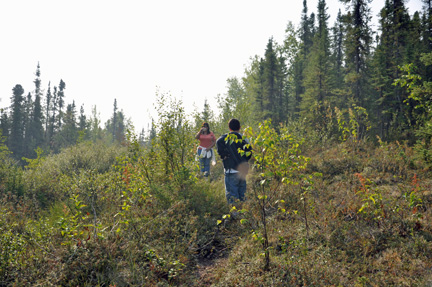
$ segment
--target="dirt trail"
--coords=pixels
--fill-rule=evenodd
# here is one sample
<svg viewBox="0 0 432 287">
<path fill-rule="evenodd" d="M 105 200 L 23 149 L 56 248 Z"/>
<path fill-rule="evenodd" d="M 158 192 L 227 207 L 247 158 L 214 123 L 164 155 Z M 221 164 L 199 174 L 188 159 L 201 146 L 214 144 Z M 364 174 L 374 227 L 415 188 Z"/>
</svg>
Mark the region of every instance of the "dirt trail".
<svg viewBox="0 0 432 287">
<path fill-rule="evenodd" d="M 225 265 L 228 258 L 227 256 L 223 256 L 225 257 L 207 259 L 207 258 L 202 259 L 198 262 L 197 267 L 197 276 L 195 284 L 195 286 L 212 286 L 212 284 L 216 283 L 218 278 L 218 273 L 217 275 L 216 271 L 221 265 Z"/>
<path fill-rule="evenodd" d="M 220 229 L 218 228 L 213 239 L 207 248 L 209 248 L 207 256 L 204 256 L 199 259 L 197 264 L 196 277 L 194 286 L 211 286 L 215 284 L 219 281 L 221 275 L 219 271 L 224 269 L 223 266 L 227 265 L 228 261 L 229 255 L 232 245 L 225 240 L 231 239 L 233 235 L 231 232 L 224 228 Z"/>
</svg>

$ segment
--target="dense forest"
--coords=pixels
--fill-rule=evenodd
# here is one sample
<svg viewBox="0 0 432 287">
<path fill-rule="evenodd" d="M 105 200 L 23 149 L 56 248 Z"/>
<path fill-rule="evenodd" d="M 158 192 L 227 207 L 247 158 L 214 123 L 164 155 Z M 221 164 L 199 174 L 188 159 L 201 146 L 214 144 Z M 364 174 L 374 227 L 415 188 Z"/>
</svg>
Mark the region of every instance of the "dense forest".
<svg viewBox="0 0 432 287">
<path fill-rule="evenodd" d="M 377 32 L 371 29 L 370 0 L 342 0 L 346 11 L 339 11 L 335 23 L 330 23 L 325 0 L 318 0 L 317 13 L 310 13 L 304 0 L 301 22 L 298 26 L 288 23 L 283 43 L 277 43 L 272 37 L 264 44 L 265 54 L 252 56 L 243 76 L 227 79 L 227 93 L 217 97 L 217 111 L 206 102 L 202 110 L 187 114 L 181 102 L 171 95 L 160 94 L 156 103 L 157 117 L 147 131 L 136 134 L 132 123 L 114 100 L 112 115 L 103 127 L 95 106 L 91 116 L 85 115 L 83 105 L 78 113 L 75 102 L 66 105 L 67 79 L 54 86 L 41 87 L 43 71 L 37 64 L 32 92 L 27 93 L 19 83 L 11 89 L 11 105 L 1 109 L 0 178 L 0 286 L 429 286 L 432 282 L 432 173 L 432 0 L 422 0 L 424 9 L 409 15 L 404 0 L 386 0 L 379 14 Z M 195 155 L 197 143 L 194 136 L 204 120 L 217 136 L 227 132 L 229 118 L 238 118 L 242 124 L 242 132 L 252 145 L 253 155 L 248 176 L 247 201 L 230 206 L 226 203 L 221 160 L 212 169 L 210 178 L 201 177 Z"/>
</svg>

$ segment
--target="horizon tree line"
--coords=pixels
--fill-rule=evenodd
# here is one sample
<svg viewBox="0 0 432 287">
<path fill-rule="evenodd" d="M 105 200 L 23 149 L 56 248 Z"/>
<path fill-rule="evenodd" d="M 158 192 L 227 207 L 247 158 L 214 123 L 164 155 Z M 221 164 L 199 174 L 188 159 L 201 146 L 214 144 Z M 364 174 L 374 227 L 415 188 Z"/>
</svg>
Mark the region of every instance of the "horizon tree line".
<svg viewBox="0 0 432 287">
<path fill-rule="evenodd" d="M 304 120 L 309 127 L 331 133 L 335 122 L 335 108 L 347 117 L 350 111 L 356 109 L 365 109 L 371 125 L 368 135 L 376 135 L 386 140 L 406 139 L 411 140 L 415 139 L 413 130 L 423 123 L 420 119 L 424 111 L 415 108 L 416 104 L 409 96 L 409 90 L 394 84 L 402 76 L 401 67 L 413 63 L 415 71 L 425 83 L 432 81 L 432 65 L 421 59 L 432 51 L 432 15 L 431 0 L 422 0 L 424 7 L 423 11 L 417 11 L 410 16 L 404 0 L 386 0 L 379 14 L 378 31 L 371 30 L 371 17 L 370 0 L 340 0 L 346 7 L 345 13 L 339 10 L 334 25 L 330 27 L 326 1 L 318 0 L 317 14 L 308 12 L 307 0 L 304 0 L 300 24 L 296 28 L 292 23 L 288 23 L 284 42 L 279 44 L 273 38 L 269 38 L 263 57 L 257 56 L 253 57 L 242 78 L 229 78 L 227 98 L 220 101 L 221 108 L 230 103 L 234 112 L 244 122 L 259 121 L 271 118 L 275 126 L 293 121 Z M 355 115 L 360 123 L 359 135 L 365 137 L 368 127 L 361 115 Z M 245 111 L 245 105 L 251 105 L 250 109 Z"/>
<path fill-rule="evenodd" d="M 41 70 L 38 62 L 34 82 L 34 90 L 26 94 L 22 85 L 18 84 L 13 87 L 10 106 L 0 110 L 0 129 L 3 140 L 15 159 L 23 163 L 23 158 L 35 158 L 37 147 L 48 153 L 58 153 L 61 149 L 86 140 L 106 140 L 115 143 L 121 143 L 125 141 L 127 129 L 131 127 L 131 122 L 126 117 L 123 111 L 118 109 L 116 98 L 114 102 L 114 109 L 111 117 L 106 123 L 102 130 L 96 107 L 93 107 L 91 117 L 87 117 L 84 112 L 84 105 L 81 106 L 78 114 L 75 102 L 65 105 L 65 97 L 66 83 L 61 79 L 58 86 L 52 86 L 50 81 L 45 94 L 41 86 Z"/>
<path fill-rule="evenodd" d="M 220 113 L 217 120 L 213 119 L 215 115 L 206 101 L 200 120 L 213 121 L 218 128 L 231 117 L 236 117 L 245 125 L 270 119 L 275 127 L 295 121 L 304 121 L 307 127 L 331 134 L 336 133 L 338 112 L 346 118 L 352 113 L 359 124 L 357 133 L 359 137 L 378 136 L 385 140 L 416 140 L 415 129 L 423 125 L 430 117 L 427 110 L 419 108 L 408 89 L 395 84 L 404 74 L 401 68 L 406 65 L 412 65 L 414 71 L 424 83 L 432 82 L 432 66 L 425 58 L 432 50 L 432 0 L 423 0 L 424 10 L 410 15 L 403 0 L 386 0 L 379 14 L 378 31 L 371 30 L 371 0 L 339 0 L 347 7 L 343 13 L 340 9 L 334 23 L 330 25 L 326 0 L 318 0 L 317 13 L 309 13 L 307 0 L 303 0 L 303 7 L 300 24 L 296 27 L 289 21 L 283 42 L 279 44 L 271 37 L 266 44 L 263 56 L 253 56 L 242 77 L 227 78 L 227 94 L 218 97 L 218 106 Z M 112 142 L 121 143 L 131 123 L 119 109 L 115 99 L 112 116 L 105 124 L 104 129 L 100 128 L 100 122 L 95 106 L 89 119 L 85 114 L 82 105 L 78 114 L 75 102 L 65 105 L 66 84 L 62 79 L 57 87 L 49 82 L 45 96 L 41 88 L 40 67 L 38 63 L 35 75 L 34 91 L 25 96 L 23 86 L 17 85 L 12 89 L 11 106 L 1 111 L 0 128 L 8 146 L 17 159 L 35 157 L 35 148 L 40 147 L 49 152 L 56 152 L 79 141 L 106 138 Z M 138 137 L 142 143 L 155 135 L 156 131 L 153 123 L 149 130 L 149 137 L 143 129 Z M 365 111 L 356 114 L 352 110 Z"/>
</svg>

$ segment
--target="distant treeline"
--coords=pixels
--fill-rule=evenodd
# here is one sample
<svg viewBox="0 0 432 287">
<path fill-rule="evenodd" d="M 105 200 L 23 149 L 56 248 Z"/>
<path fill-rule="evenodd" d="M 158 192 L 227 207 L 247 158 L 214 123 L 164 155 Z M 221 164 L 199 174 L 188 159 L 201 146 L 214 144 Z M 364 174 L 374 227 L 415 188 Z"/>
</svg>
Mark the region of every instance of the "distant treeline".
<svg viewBox="0 0 432 287">
<path fill-rule="evenodd" d="M 84 106 L 82 105 L 78 114 L 75 102 L 65 105 L 65 97 L 66 83 L 61 79 L 58 86 L 51 87 L 50 82 L 45 92 L 41 87 L 41 74 L 39 63 L 36 70 L 34 82 L 35 86 L 34 91 L 28 93 L 26 97 L 24 89 L 19 83 L 12 89 L 11 106 L 1 110 L 0 127 L 4 142 L 17 160 L 24 158 L 35 158 L 37 148 L 41 148 L 46 153 L 57 153 L 63 148 L 76 144 L 77 142 L 89 140 L 95 141 L 100 140 L 119 143 L 124 142 L 127 129 L 131 127 L 131 123 L 126 118 L 122 110 L 118 110 L 117 103 L 115 99 L 112 116 L 105 124 L 103 129 L 95 105 L 92 110 L 92 115 L 88 118 L 84 113 Z"/>
<path fill-rule="evenodd" d="M 307 1 L 303 1 L 303 8 L 300 26 L 296 27 L 289 22 L 283 43 L 277 43 L 270 37 L 263 57 L 255 56 L 247 68 L 243 77 L 229 79 L 227 99 L 221 102 L 222 112 L 226 119 L 234 113 L 244 122 L 253 120 L 258 121 L 271 118 L 276 125 L 303 120 L 310 127 L 330 134 L 344 123 L 349 123 L 350 119 L 358 125 L 356 133 L 358 137 L 368 136 L 376 139 L 377 135 L 386 140 L 415 139 L 414 130 L 424 125 L 429 119 L 429 112 L 426 104 L 431 96 L 432 66 L 432 15 L 431 0 L 423 0 L 423 10 L 410 15 L 403 0 L 386 0 L 379 14 L 378 31 L 371 30 L 371 17 L 370 0 L 342 0 L 346 5 L 346 12 L 340 10 L 332 27 L 328 22 L 329 17 L 325 0 L 318 0 L 317 14 L 308 13 Z"/>
<path fill-rule="evenodd" d="M 317 130 L 330 137 L 340 133 L 341 129 L 349 129 L 358 138 L 379 136 L 382 140 L 408 140 L 415 143 L 419 136 L 415 131 L 422 130 L 423 134 L 432 134 L 426 127 L 430 120 L 432 85 L 432 0 L 423 0 L 424 10 L 410 15 L 403 0 L 386 0 L 379 14 L 378 32 L 371 29 L 371 11 L 368 0 L 340 0 L 346 4 L 346 12 L 339 11 L 335 23 L 329 27 L 326 0 L 318 0 L 317 14 L 308 12 L 307 1 L 303 0 L 301 23 L 297 28 L 289 22 L 283 43 L 276 43 L 273 38 L 269 39 L 263 57 L 254 56 L 241 78 L 229 78 L 226 95 L 218 98 L 220 112 L 218 120 L 213 119 L 214 113 L 206 102 L 197 122 L 205 120 L 222 129 L 230 117 L 238 117 L 243 124 L 262 121 L 271 118 L 274 125 L 302 122 L 311 129 Z M 36 71 L 35 91 L 25 96 L 22 85 L 14 86 L 10 108 L 2 110 L 0 126 L 7 145 L 17 159 L 35 157 L 35 148 L 40 147 L 49 152 L 55 152 L 80 140 L 94 140 L 107 137 L 113 141 L 122 142 L 129 124 L 122 111 L 118 111 L 116 101 L 112 116 L 103 129 L 99 127 L 100 123 L 95 107 L 90 118 L 85 116 L 82 105 L 78 115 L 74 101 L 65 107 L 64 99 L 66 84 L 61 80 L 58 86 L 48 86 L 45 92 L 41 89 L 40 70 L 39 64 Z M 143 130 L 139 140 L 144 141 Z"/>
</svg>

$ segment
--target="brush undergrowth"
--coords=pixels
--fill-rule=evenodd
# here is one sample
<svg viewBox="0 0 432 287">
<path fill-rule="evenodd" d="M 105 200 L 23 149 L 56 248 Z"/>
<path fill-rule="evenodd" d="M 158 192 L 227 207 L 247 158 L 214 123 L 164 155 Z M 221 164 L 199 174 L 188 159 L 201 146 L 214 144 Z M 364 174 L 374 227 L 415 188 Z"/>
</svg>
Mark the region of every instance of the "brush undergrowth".
<svg viewBox="0 0 432 287">
<path fill-rule="evenodd" d="M 258 227 L 240 225 L 232 226 L 243 234 L 225 265 L 215 270 L 217 280 L 212 286 L 428 286 L 431 281 L 430 268 L 432 264 L 432 232 L 430 203 L 432 182 L 428 170 L 415 161 L 414 151 L 409 147 L 396 143 L 391 144 L 381 143 L 377 148 L 365 143 L 353 152 L 347 144 L 343 143 L 328 149 L 321 149 L 315 153 L 308 166 L 308 173 L 319 172 L 324 176 L 315 179 L 314 188 L 307 200 L 307 210 L 302 209 L 303 194 L 298 186 L 286 186 L 281 192 L 284 203 L 283 207 L 274 212 L 268 223 L 269 231 L 271 266 L 265 273 L 260 244 L 246 235 Z M 308 213 L 308 226 L 305 221 L 304 212 Z M 252 198 L 245 206 L 254 205 Z"/>
<path fill-rule="evenodd" d="M 415 150 L 403 143 L 378 143 L 360 142 L 355 145 L 345 142 L 306 150 L 310 160 L 305 168 L 290 174 L 291 178 L 278 185 L 278 173 L 271 174 L 263 188 L 276 187 L 266 192 L 267 204 L 262 204 L 263 196 L 253 196 L 254 183 L 262 181 L 262 176 L 253 168 L 248 177 L 248 199 L 238 210 L 247 210 L 226 218 L 223 225 L 216 222 L 231 211 L 226 203 L 220 163 L 215 167 L 211 180 L 197 178 L 198 168 L 193 158 L 194 152 L 193 140 L 179 138 L 177 143 L 170 145 L 162 139 L 151 148 L 141 149 L 132 138 L 124 147 L 109 147 L 98 144 L 80 144 L 57 155 L 34 159 L 26 170 L 20 170 L 4 157 L 0 171 L 0 286 L 303 286 L 422 286 L 430 284 L 432 261 L 431 181 L 429 167 L 417 158 Z M 197 264 L 204 259 L 211 260 L 225 257 L 211 268 L 211 278 L 200 278 L 197 274 Z M 261 214 L 266 214 L 266 243 L 264 252 L 260 236 L 264 233 Z M 322 174 L 306 182 L 308 175 Z M 264 256 L 270 258 L 266 267 Z M 314 147 L 307 141 L 303 146 Z M 170 117 L 163 125 L 172 122 Z"/>
</svg>

